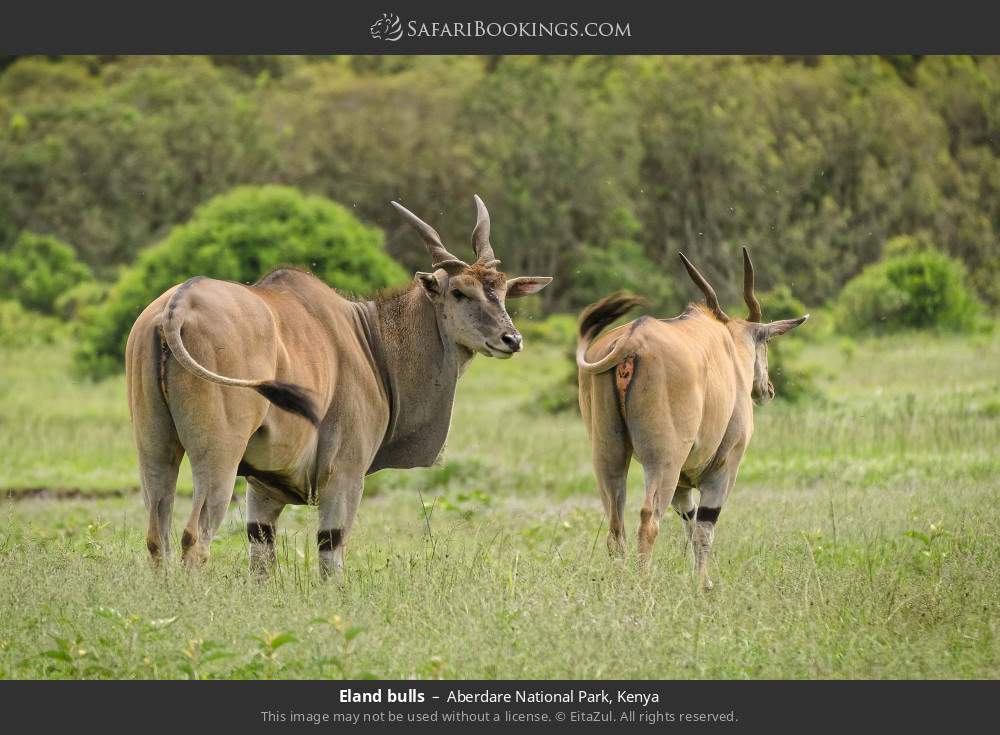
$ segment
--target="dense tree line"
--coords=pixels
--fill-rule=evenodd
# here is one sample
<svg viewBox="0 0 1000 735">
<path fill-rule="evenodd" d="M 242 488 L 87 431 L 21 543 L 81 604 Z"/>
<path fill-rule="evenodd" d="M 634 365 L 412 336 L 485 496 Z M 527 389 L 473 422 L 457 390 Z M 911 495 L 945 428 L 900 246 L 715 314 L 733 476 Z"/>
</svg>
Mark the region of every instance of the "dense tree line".
<svg viewBox="0 0 1000 735">
<path fill-rule="evenodd" d="M 574 308 L 612 289 L 631 286 L 667 308 L 693 295 L 675 260 L 678 249 L 690 254 L 730 303 L 739 301 L 739 246 L 749 244 L 756 258 L 762 290 L 782 282 L 808 306 L 827 301 L 853 276 L 882 256 L 884 243 L 899 237 L 918 238 L 963 261 L 979 296 L 995 306 L 1000 297 L 1000 59 L 960 57 L 894 58 L 624 57 L 182 57 L 4 58 L 0 79 L 0 251 L 11 250 L 26 231 L 60 238 L 100 278 L 108 280 L 207 200 L 238 185 L 280 183 L 332 199 L 386 233 L 388 251 L 410 269 L 428 265 L 412 234 L 386 204 L 396 198 L 433 223 L 460 256 L 475 217 L 471 194 L 479 193 L 492 209 L 496 250 L 511 272 L 559 275 L 544 295 L 546 308 Z"/>
</svg>

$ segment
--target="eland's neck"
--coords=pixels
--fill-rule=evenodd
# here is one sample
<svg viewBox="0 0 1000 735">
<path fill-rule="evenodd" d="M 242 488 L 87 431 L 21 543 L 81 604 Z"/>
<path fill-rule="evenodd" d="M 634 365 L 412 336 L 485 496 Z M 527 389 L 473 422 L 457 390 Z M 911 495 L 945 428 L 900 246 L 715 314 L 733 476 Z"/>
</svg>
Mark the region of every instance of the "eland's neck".
<svg viewBox="0 0 1000 735">
<path fill-rule="evenodd" d="M 444 338 L 435 309 L 420 287 L 415 287 L 375 304 L 376 319 L 375 332 L 379 341 L 383 373 L 390 402 L 390 420 L 386 435 L 369 472 L 385 468 L 406 468 L 432 465 L 441 453 L 449 432 L 457 381 L 473 354 Z"/>
</svg>

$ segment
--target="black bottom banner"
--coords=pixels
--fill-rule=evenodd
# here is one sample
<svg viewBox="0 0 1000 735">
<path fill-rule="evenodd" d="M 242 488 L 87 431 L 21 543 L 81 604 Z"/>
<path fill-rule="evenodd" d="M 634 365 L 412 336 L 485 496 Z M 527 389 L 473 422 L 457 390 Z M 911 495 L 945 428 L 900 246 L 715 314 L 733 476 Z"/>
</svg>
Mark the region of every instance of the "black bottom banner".
<svg viewBox="0 0 1000 735">
<path fill-rule="evenodd" d="M 545 681 L 452 682 L 442 681 L 117 682 L 0 682 L 0 699 L 9 733 L 31 728 L 46 732 L 96 728 L 101 732 L 192 731 L 267 732 L 307 728 L 370 731 L 407 730 L 415 728 L 442 730 L 545 728 L 550 731 L 620 731 L 624 728 L 705 731 L 794 732 L 895 731 L 920 732 L 978 725 L 993 730 L 992 697 L 999 691 L 996 682 L 784 682 L 609 681 L 605 682 Z"/>
</svg>

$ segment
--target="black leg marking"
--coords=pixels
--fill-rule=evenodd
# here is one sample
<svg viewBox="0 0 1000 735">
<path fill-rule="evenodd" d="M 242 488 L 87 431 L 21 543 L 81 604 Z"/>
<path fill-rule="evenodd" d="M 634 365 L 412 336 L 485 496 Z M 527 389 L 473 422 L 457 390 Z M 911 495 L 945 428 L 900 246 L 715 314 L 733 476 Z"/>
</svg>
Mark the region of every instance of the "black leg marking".
<svg viewBox="0 0 1000 735">
<path fill-rule="evenodd" d="M 319 551 L 331 551 L 342 544 L 343 536 L 343 531 L 339 529 L 320 530 L 317 535 L 318 545 Z"/>
<path fill-rule="evenodd" d="M 268 545 L 274 545 L 275 528 L 271 524 L 267 524 L 254 522 L 249 522 L 247 525 L 247 531 L 248 539 L 252 542 L 264 543 Z"/>
<path fill-rule="evenodd" d="M 683 511 L 677 510 L 678 515 L 685 521 L 689 521 L 694 520 L 696 511 L 697 510 L 693 509 L 689 511 Z"/>
<path fill-rule="evenodd" d="M 182 535 L 181 542 L 182 549 L 186 551 L 194 545 L 196 541 L 189 531 L 185 530 Z"/>
<path fill-rule="evenodd" d="M 697 510 L 697 520 L 700 522 L 716 523 L 722 508 L 715 508 L 699 507 Z"/>
</svg>

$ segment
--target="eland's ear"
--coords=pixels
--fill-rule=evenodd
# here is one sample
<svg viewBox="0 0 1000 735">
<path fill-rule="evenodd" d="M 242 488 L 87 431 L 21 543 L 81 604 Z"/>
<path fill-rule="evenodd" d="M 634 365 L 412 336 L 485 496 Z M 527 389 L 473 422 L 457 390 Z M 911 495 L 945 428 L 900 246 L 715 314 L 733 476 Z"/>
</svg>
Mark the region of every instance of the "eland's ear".
<svg viewBox="0 0 1000 735">
<path fill-rule="evenodd" d="M 506 298 L 516 298 L 539 292 L 552 281 L 552 277 L 520 277 L 506 280 Z"/>
<path fill-rule="evenodd" d="M 443 293 L 444 284 L 439 279 L 436 273 L 426 272 L 416 272 L 415 279 L 420 286 L 430 295 L 439 296 Z"/>
<path fill-rule="evenodd" d="M 809 319 L 809 313 L 797 319 L 789 319 L 776 321 L 761 325 L 760 329 L 762 338 L 766 341 L 783 334 L 799 326 Z"/>
</svg>

